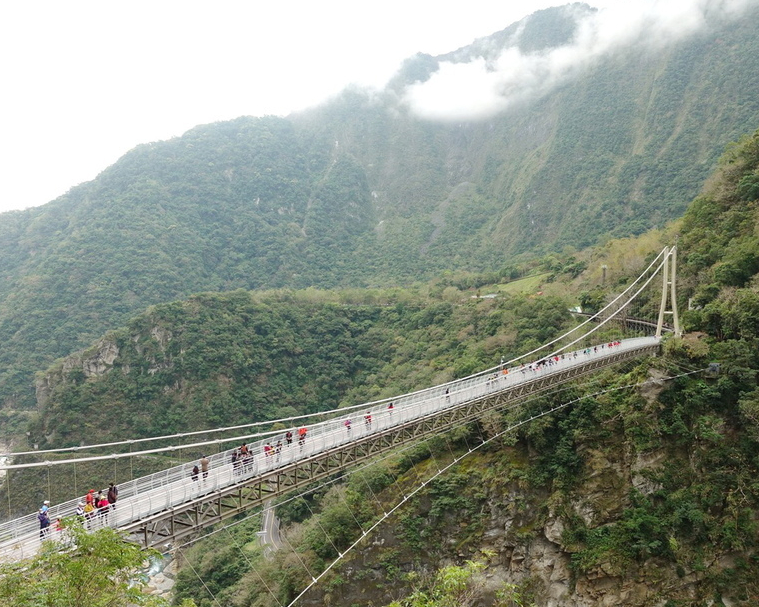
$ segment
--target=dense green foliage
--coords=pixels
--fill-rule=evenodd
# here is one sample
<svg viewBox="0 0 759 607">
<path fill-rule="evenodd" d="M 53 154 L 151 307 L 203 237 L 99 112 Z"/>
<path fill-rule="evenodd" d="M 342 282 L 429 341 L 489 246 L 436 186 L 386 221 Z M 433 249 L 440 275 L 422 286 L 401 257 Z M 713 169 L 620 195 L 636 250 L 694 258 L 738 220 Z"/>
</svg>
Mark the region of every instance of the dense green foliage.
<svg viewBox="0 0 759 607">
<path fill-rule="evenodd" d="M 398 601 L 394 601 L 387 607 L 467 607 L 480 604 L 480 598 L 481 590 L 478 586 L 478 577 L 486 566 L 480 562 L 468 561 L 463 565 L 449 565 L 438 570 L 432 579 L 423 580 L 417 583 L 416 588 L 411 595 Z M 492 607 L 521 607 L 534 606 L 534 603 L 528 603 L 523 600 L 521 592 L 512 584 L 506 584 L 498 593 L 495 601 L 491 603 Z"/>
<path fill-rule="evenodd" d="M 586 10 L 577 5 L 540 12 L 519 27 L 515 25 L 447 56 L 414 58 L 384 92 L 371 95 L 352 89 L 324 106 L 289 118 L 243 118 L 193 129 L 178 139 L 138 146 L 93 181 L 74 188 L 47 206 L 0 215 L 0 402 L 9 409 L 33 409 L 33 374 L 153 304 L 177 300 L 201 291 L 405 284 L 450 270 L 495 272 L 512 263 L 515 253 L 559 252 L 565 246 L 582 247 L 612 235 L 636 234 L 678 216 L 698 190 L 725 144 L 759 123 L 759 39 L 756 12 L 654 52 L 637 45 L 603 59 L 542 100 L 483 122 L 437 123 L 414 118 L 399 101 L 406 85 L 429 76 L 443 61 L 490 60 L 506 44 L 531 54 L 566 43 L 575 31 L 577 15 Z M 741 196 L 751 196 L 757 184 L 749 178 L 741 184 Z"/>
<path fill-rule="evenodd" d="M 136 148 L 98 178 L 45 207 L 0 216 L 0 252 L 7 261 L 0 273 L 0 397 L 10 406 L 30 404 L 29 373 L 123 323 L 90 348 L 57 363 L 39 380 L 40 411 L 30 439 L 46 446 L 192 430 L 310 412 L 382 397 L 468 374 L 546 341 L 569 323 L 568 301 L 550 297 L 503 296 L 493 300 L 470 300 L 458 290 L 518 277 L 526 267 L 503 255 L 593 243 L 602 235 L 630 234 L 677 216 L 705 178 L 722 144 L 759 118 L 756 19 L 748 19 L 652 54 L 613 57 L 535 106 L 485 124 L 443 125 L 421 122 L 352 90 L 327 106 L 290 119 L 245 119 L 194 129 L 180 139 Z M 394 531 L 374 554 L 385 578 L 373 586 L 413 589 L 415 571 L 475 553 L 492 517 L 509 513 L 508 542 L 528 546 L 552 519 L 562 520 L 561 543 L 576 583 L 581 577 L 668 575 L 689 580 L 689 588 L 661 590 L 658 598 L 678 606 L 695 594 L 704 599 L 728 596 L 749 606 L 758 600 L 759 425 L 759 131 L 730 147 L 707 187 L 688 208 L 681 229 L 681 298 L 693 306 L 682 314 L 685 327 L 701 336 L 667 342 L 663 359 L 598 377 L 598 382 L 637 383 L 652 371 L 674 375 L 718 361 L 723 367 L 718 379 L 686 375 L 657 391 L 607 393 L 537 421 L 434 481 L 396 515 Z M 443 461 L 504 424 L 495 415 L 327 489 L 317 489 L 279 507 L 301 562 L 283 551 L 266 560 L 254 540 L 255 519 L 204 544 L 186 554 L 214 595 L 241 607 L 289 602 L 309 578 L 303 563 L 318 571 L 361 534 L 398 495 Z M 399 605 L 447 605 L 470 591 L 471 570 L 455 566 L 426 581 Z M 450 269 L 433 292 L 286 290 L 252 294 L 247 288 L 387 284 Z M 212 599 L 195 572 L 184 570 L 176 594 L 211 606 Z M 567 253 L 544 257 L 540 270 L 577 276 L 586 265 Z M 339 596 L 370 573 L 335 572 L 322 592 Z M 557 43 L 572 33 L 558 24 L 524 43 L 535 50 Z M 576 397 L 598 385 L 573 387 L 524 407 L 524 413 Z M 420 57 L 405 67 L 411 82 L 438 69 L 436 58 Z M 582 292 L 583 307 L 599 307 L 609 285 Z M 19 592 L 11 571 L 4 588 Z M 577 504 L 593 499 L 592 516 Z M 635 459 L 651 462 L 631 471 Z"/>
<path fill-rule="evenodd" d="M 542 343 L 571 322 L 566 302 L 550 297 L 531 299 L 517 295 L 494 300 L 459 299 L 455 304 L 438 298 L 387 292 L 375 304 L 351 299 L 349 295 L 313 291 L 261 294 L 239 291 L 195 296 L 186 301 L 155 306 L 86 351 L 57 364 L 47 374 L 44 412 L 31 437 L 42 446 L 100 442 L 111 438 L 160 435 L 305 414 L 410 391 L 418 387 L 493 366 L 501 356 Z M 99 373 L 87 372 L 105 351 L 119 352 Z M 368 292 L 360 296 L 365 300 L 377 299 Z"/>
<path fill-rule="evenodd" d="M 148 556 L 155 558 L 158 554 L 147 554 L 137 545 L 125 542 L 117 532 L 107 528 L 89 534 L 77 521 L 66 521 L 63 531 L 55 531 L 61 535 L 44 542 L 41 551 L 34 557 L 19 562 L 0 564 L 0 604 L 4 607 L 78 607 L 85 605 L 92 607 L 136 606 L 159 607 L 167 605 L 166 601 L 144 594 L 145 580 L 139 571 Z M 187 601 L 181 607 L 192 607 L 194 603 Z"/>
<path fill-rule="evenodd" d="M 474 555 L 499 516 L 510 522 L 507 545 L 528 545 L 542 535 L 548 520 L 562 520 L 561 544 L 575 583 L 592 584 L 591 579 L 652 579 L 648 598 L 674 606 L 724 598 L 749 606 L 759 600 L 758 574 L 759 450 L 759 325 L 756 321 L 756 268 L 744 264 L 746 275 L 739 285 L 724 282 L 719 268 L 752 250 L 758 203 L 750 184 L 759 167 L 758 132 L 730 149 L 709 189 L 693 203 L 682 226 L 680 245 L 683 298 L 696 293 L 697 308 L 682 312 L 687 328 L 704 332 L 666 342 L 664 357 L 599 376 L 588 386 L 573 386 L 509 414 L 511 418 L 556 405 L 605 385 L 641 383 L 649 373 L 684 376 L 654 389 L 622 390 L 580 400 L 572 407 L 532 422 L 508 441 L 493 444 L 481 454 L 471 456 L 454 471 L 434 481 L 394 516 L 393 530 L 363 549 L 324 583 L 316 595 L 351 602 L 369 587 L 383 593 L 405 587 L 412 592 L 400 605 L 445 604 L 446 591 L 429 578 L 419 585 L 416 572 L 463 555 Z M 280 508 L 284 523 L 308 565 L 317 569 L 360 534 L 358 524 L 370 523 L 385 502 L 391 503 L 450 457 L 504 424 L 492 417 L 419 449 L 411 467 L 384 463 L 347 481 L 345 488 L 319 489 Z M 262 565 L 273 587 L 293 589 L 306 581 L 302 570 L 285 565 L 283 554 L 275 565 Z M 543 581 L 527 580 L 531 590 L 515 594 L 540 604 Z M 472 589 L 455 583 L 468 568 L 441 568 L 437 582 L 450 575 L 457 589 Z M 710 361 L 722 364 L 720 374 L 712 379 L 691 371 L 705 368 Z M 239 600 L 239 605 L 259 605 L 263 594 L 254 592 Z M 188 596 L 201 597 L 197 583 L 184 585 Z"/>
</svg>

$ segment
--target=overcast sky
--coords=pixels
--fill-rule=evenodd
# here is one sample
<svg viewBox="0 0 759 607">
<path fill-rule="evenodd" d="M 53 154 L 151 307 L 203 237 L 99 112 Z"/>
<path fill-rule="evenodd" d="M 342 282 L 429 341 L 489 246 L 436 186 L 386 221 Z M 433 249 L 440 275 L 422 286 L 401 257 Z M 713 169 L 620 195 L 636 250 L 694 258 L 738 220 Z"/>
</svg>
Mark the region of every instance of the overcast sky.
<svg viewBox="0 0 759 607">
<path fill-rule="evenodd" d="M 285 114 L 319 103 L 351 83 L 381 87 L 405 59 L 417 52 L 441 55 L 501 29 L 539 9 L 564 3 L 553 0 L 473 0 L 450 2 L 435 0 L 385 0 L 381 2 L 324 0 L 245 0 L 59 1 L 7 0 L 0 5 L 0 168 L 0 212 L 47 203 L 80 182 L 88 181 L 137 144 L 176 137 L 196 125 L 248 115 Z M 655 41 L 704 27 L 707 16 L 717 11 L 735 14 L 754 0 L 598 0 L 588 3 L 601 9 L 599 20 L 587 27 L 573 48 L 539 57 L 504 56 L 495 70 L 476 63 L 468 66 L 444 66 L 425 86 L 410 90 L 405 101 L 416 112 L 431 119 L 468 118 L 505 111 L 513 101 L 544 93 L 559 78 L 643 30 Z"/>
</svg>

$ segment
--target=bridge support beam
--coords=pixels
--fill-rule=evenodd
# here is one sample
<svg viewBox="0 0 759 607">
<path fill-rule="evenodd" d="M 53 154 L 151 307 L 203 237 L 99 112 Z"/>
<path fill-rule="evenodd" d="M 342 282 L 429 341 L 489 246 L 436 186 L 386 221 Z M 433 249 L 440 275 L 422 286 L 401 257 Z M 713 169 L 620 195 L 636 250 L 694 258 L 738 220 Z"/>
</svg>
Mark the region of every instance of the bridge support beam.
<svg viewBox="0 0 759 607">
<path fill-rule="evenodd" d="M 250 477 L 240 479 L 239 483 L 193 499 L 130 524 L 122 528 L 144 546 L 164 548 L 168 544 L 196 534 L 204 527 L 223 521 L 251 508 L 262 506 L 266 501 L 344 471 L 348 468 L 373 459 L 402 445 L 426 439 L 468 422 L 476 420 L 488 411 L 512 405 L 604 367 L 644 355 L 657 354 L 658 343 L 640 349 L 621 351 L 610 356 L 590 358 L 574 367 L 554 372 L 541 373 L 531 379 L 455 405 L 432 414 L 390 427 L 381 432 L 370 434 L 359 440 L 317 453 L 303 460 L 295 461 Z"/>
<path fill-rule="evenodd" d="M 673 330 L 676 337 L 681 337 L 682 333 L 679 322 L 679 318 L 677 306 L 676 291 L 677 247 L 673 246 L 667 252 L 664 259 L 662 272 L 663 276 L 662 283 L 662 293 L 656 333 L 657 338 L 661 337 L 664 324 L 664 319 L 665 315 L 671 315 Z"/>
</svg>

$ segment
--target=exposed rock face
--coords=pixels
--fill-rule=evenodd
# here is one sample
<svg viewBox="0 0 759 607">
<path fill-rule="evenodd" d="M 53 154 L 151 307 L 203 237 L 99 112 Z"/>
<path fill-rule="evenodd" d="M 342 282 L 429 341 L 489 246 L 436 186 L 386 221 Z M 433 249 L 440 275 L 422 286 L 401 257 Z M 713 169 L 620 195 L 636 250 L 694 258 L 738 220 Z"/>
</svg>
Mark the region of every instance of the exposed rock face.
<svg viewBox="0 0 759 607">
<path fill-rule="evenodd" d="M 105 337 L 100 340 L 91 348 L 70 355 L 45 375 L 36 381 L 36 398 L 38 407 L 44 407 L 56 386 L 78 371 L 86 378 L 98 377 L 109 372 L 121 353 L 116 339 L 112 337 Z M 165 354 L 167 347 L 173 336 L 170 331 L 160 326 L 156 325 L 150 328 L 150 338 L 157 344 L 160 351 Z M 162 368 L 172 364 L 171 356 L 159 359 L 152 358 L 152 365 L 147 372 L 152 374 Z M 145 348 L 140 335 L 133 335 L 132 340 L 136 351 L 141 354 Z M 129 366 L 125 365 L 124 370 L 128 372 Z"/>
<path fill-rule="evenodd" d="M 173 590 L 177 573 L 177 561 L 170 557 L 164 557 L 161 569 L 155 573 L 149 572 L 148 582 L 146 590 L 149 595 L 158 596 L 170 601 L 173 597 Z"/>
<path fill-rule="evenodd" d="M 648 374 L 648 381 L 638 388 L 639 393 L 650 405 L 655 404 L 660 394 L 667 388 L 664 379 L 668 375 L 662 371 L 655 369 L 649 369 Z"/>
<path fill-rule="evenodd" d="M 637 453 L 630 469 L 631 473 L 631 483 L 634 488 L 644 495 L 648 495 L 662 488 L 660 484 L 650 479 L 646 473 L 648 471 L 654 470 L 664 462 L 666 455 L 663 451 L 660 450 L 648 453 Z"/>
<path fill-rule="evenodd" d="M 442 541 L 421 551 L 408 550 L 396 533 L 401 526 L 398 520 L 388 522 L 340 568 L 339 575 L 346 583 L 335 585 L 327 592 L 317 586 L 303 601 L 303 605 L 364 605 L 383 606 L 411 591 L 398 571 L 429 575 L 443 565 L 473 560 L 484 560 L 488 563 L 481 580 L 481 605 L 493 604 L 497 592 L 509 583 L 526 589 L 539 607 L 661 607 L 670 599 L 700 601 L 709 593 L 702 588 L 703 573 L 678 571 L 674 563 L 653 559 L 633 565 L 602 561 L 580 574 L 572 566 L 572 556 L 576 549 L 567 533 L 571 517 L 580 517 L 590 530 L 619 521 L 622 513 L 629 504 L 629 492 L 635 488 L 644 493 L 655 491 L 659 486 L 648 478 L 667 460 L 664 452 L 636 453 L 630 445 L 610 445 L 589 449 L 584 453 L 585 469 L 581 483 L 569 495 L 560 492 L 540 496 L 518 482 L 495 484 L 488 490 L 483 511 L 486 515 L 479 535 L 473 542 L 461 536 L 468 531 L 468 523 L 449 524 L 442 534 Z M 725 558 L 711 565 L 720 569 L 730 567 L 735 560 Z M 391 560 L 396 568 L 396 575 L 388 575 L 387 564 Z M 724 604 L 747 605 L 743 603 L 723 599 Z M 417 516 L 425 517 L 424 504 Z"/>
<path fill-rule="evenodd" d="M 86 378 L 99 376 L 108 372 L 119 355 L 119 348 L 114 339 L 104 338 L 96 343 L 94 347 L 73 354 L 64 359 L 61 365 L 36 381 L 36 398 L 38 407 L 44 407 L 56 385 L 65 380 L 65 378 L 79 369 Z"/>
<path fill-rule="evenodd" d="M 161 350 L 165 351 L 168 344 L 172 340 L 172 335 L 171 331 L 159 326 L 154 326 L 151 330 L 151 337 L 158 343 Z"/>
<path fill-rule="evenodd" d="M 89 377 L 102 375 L 109 370 L 119 354 L 119 349 L 116 344 L 110 341 L 101 340 L 97 346 L 96 352 L 91 356 L 82 360 L 82 368 L 85 376 Z"/>
</svg>

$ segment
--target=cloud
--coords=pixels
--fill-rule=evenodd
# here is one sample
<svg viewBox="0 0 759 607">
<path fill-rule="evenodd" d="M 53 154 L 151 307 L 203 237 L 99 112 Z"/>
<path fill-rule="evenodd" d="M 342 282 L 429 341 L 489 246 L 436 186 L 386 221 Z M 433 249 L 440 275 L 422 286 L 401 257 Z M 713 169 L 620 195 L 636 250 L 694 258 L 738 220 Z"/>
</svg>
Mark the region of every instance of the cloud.
<svg viewBox="0 0 759 607">
<path fill-rule="evenodd" d="M 510 45 L 491 58 L 476 57 L 466 62 L 441 61 L 437 70 L 427 81 L 407 86 L 402 102 L 417 116 L 431 120 L 451 121 L 487 119 L 512 107 L 544 96 L 615 49 L 631 45 L 644 44 L 654 48 L 661 47 L 706 29 L 712 24 L 739 17 L 750 5 L 756 5 L 759 0 L 640 0 L 636 3 L 616 2 L 594 13 L 578 10 L 578 4 L 566 9 L 578 22 L 571 43 L 535 52 L 522 52 L 515 43 L 528 22 L 524 20 Z"/>
</svg>

